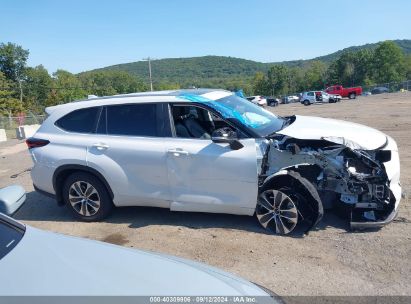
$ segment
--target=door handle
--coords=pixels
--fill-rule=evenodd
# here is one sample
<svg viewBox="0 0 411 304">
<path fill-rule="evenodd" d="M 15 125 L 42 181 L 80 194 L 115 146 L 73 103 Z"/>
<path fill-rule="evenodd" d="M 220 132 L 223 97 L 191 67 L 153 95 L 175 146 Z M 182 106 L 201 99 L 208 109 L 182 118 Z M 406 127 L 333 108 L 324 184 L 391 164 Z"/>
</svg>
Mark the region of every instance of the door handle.
<svg viewBox="0 0 411 304">
<path fill-rule="evenodd" d="M 169 149 L 168 152 L 169 153 L 173 154 L 174 156 L 187 155 L 185 156 L 189 155 L 189 152 L 185 151 L 181 149 L 177 148 L 178 149 Z"/>
<path fill-rule="evenodd" d="M 102 143 L 96 143 L 91 146 L 95 148 L 100 151 L 108 149 L 110 147 L 106 144 Z"/>
</svg>

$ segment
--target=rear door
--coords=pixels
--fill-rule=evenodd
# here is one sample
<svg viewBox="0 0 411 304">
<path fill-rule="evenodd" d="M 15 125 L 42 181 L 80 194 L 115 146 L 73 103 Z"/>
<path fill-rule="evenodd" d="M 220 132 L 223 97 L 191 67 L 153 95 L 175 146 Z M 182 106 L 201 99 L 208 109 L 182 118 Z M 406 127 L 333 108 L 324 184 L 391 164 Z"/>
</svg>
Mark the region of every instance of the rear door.
<svg viewBox="0 0 411 304">
<path fill-rule="evenodd" d="M 100 116 L 96 134 L 90 138 L 87 156 L 87 164 L 101 173 L 107 180 L 113 191 L 115 204 L 119 206 L 145 205 L 149 206 L 168 207 L 170 198 L 167 175 L 165 146 L 163 141 L 161 113 L 161 104 L 153 103 L 139 103 L 135 104 L 109 105 L 103 108 Z"/>
<path fill-rule="evenodd" d="M 194 134 L 178 136 L 174 131 L 174 136 L 165 140 L 167 159 L 168 176 L 172 201 L 170 208 L 173 210 L 243 214 L 253 215 L 256 203 L 258 189 L 257 160 L 255 139 L 240 139 L 243 146 L 240 150 L 232 150 L 228 144 L 218 144 L 211 141 L 212 130 L 227 127 L 229 124 L 215 114 L 200 106 L 172 105 L 170 111 L 172 125 L 185 123 L 179 121 L 179 115 L 173 114 L 176 107 L 189 107 L 183 111 L 179 110 L 183 118 L 184 113 L 188 113 L 197 120 L 202 138 L 196 138 Z M 203 121 L 208 114 L 210 121 Z M 188 130 L 187 134 L 192 133 Z M 196 114 L 202 112 L 202 115 Z"/>
</svg>

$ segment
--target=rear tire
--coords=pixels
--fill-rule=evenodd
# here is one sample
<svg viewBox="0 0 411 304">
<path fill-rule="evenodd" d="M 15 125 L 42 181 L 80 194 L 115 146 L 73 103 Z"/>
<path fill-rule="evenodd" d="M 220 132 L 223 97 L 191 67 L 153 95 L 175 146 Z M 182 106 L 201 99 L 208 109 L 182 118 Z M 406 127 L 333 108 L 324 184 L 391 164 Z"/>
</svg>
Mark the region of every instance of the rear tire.
<svg viewBox="0 0 411 304">
<path fill-rule="evenodd" d="M 113 207 L 113 204 L 110 196 L 104 184 L 96 177 L 90 173 L 82 172 L 75 172 L 67 177 L 67 178 L 64 182 L 62 192 L 64 202 L 76 218 L 88 222 L 99 221 L 107 217 L 110 213 Z"/>
<path fill-rule="evenodd" d="M 356 99 L 356 94 L 354 93 L 350 93 L 349 95 L 349 99 Z"/>
</svg>

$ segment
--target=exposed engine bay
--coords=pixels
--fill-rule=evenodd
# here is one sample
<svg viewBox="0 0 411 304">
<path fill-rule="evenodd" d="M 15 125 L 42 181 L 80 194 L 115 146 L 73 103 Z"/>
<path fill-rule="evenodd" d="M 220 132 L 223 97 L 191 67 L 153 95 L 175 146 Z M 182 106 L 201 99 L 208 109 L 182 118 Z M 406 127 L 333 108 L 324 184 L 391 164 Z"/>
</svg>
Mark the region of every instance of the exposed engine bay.
<svg viewBox="0 0 411 304">
<path fill-rule="evenodd" d="M 262 188 L 269 181 L 271 176 L 278 176 L 279 171 L 286 175 L 290 172 L 296 172 L 311 183 L 317 190 L 320 200 L 321 207 L 314 210 L 334 208 L 344 209 L 346 214 L 350 217 L 351 228 L 361 228 L 368 223 L 376 223 L 387 220 L 388 216 L 394 211 L 396 200 L 390 188 L 390 182 L 385 165 L 392 157 L 390 150 L 385 150 L 384 146 L 379 149 L 370 151 L 364 150 L 354 143 L 346 142 L 340 138 L 325 138 L 321 140 L 303 140 L 277 134 L 259 145 L 262 153 L 261 166 L 261 172 L 259 172 L 259 183 Z M 322 215 L 319 211 L 310 228 L 319 222 Z"/>
</svg>

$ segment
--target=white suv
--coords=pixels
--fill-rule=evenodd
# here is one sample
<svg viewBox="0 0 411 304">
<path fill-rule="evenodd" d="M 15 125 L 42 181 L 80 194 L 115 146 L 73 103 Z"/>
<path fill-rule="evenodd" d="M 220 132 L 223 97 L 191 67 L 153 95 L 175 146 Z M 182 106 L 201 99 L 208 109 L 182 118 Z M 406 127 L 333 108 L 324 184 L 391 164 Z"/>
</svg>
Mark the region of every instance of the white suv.
<svg viewBox="0 0 411 304">
<path fill-rule="evenodd" d="M 208 212 L 250 215 L 256 214 L 259 221 L 266 228 L 278 234 L 287 234 L 301 224 L 308 230 L 322 218 L 323 209 L 339 205 L 351 211 L 351 223 L 352 227 L 379 226 L 390 222 L 396 214 L 401 195 L 399 180 L 399 159 L 397 146 L 394 140 L 379 131 L 358 124 L 321 118 L 298 116 L 280 117 L 230 92 L 222 90 L 196 89 L 122 95 L 75 102 L 47 108 L 48 117 L 33 138 L 27 140 L 34 164 L 31 174 L 35 188 L 39 191 L 54 196 L 59 204 L 66 205 L 79 218 L 86 221 L 100 220 L 108 215 L 113 206 L 150 206 L 168 208 L 174 211 Z"/>
</svg>

